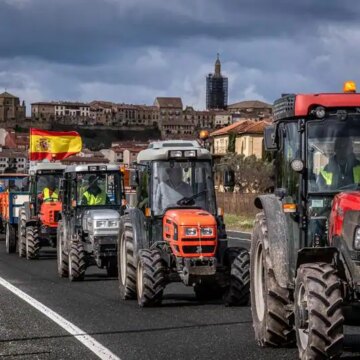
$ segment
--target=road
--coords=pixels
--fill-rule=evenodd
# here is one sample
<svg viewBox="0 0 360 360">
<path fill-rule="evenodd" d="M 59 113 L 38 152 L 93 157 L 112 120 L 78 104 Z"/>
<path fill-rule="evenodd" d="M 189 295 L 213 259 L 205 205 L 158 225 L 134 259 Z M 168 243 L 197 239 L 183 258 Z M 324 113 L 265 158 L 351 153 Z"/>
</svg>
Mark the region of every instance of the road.
<svg viewBox="0 0 360 360">
<path fill-rule="evenodd" d="M 250 308 L 226 308 L 220 302 L 206 303 L 197 302 L 191 290 L 178 284 L 168 286 L 162 306 L 158 308 L 140 309 L 134 301 L 121 301 L 118 296 L 117 279 L 107 278 L 104 272 L 95 268 L 88 269 L 85 282 L 73 283 L 57 277 L 55 253 L 52 249 L 42 253 L 41 260 L 29 261 L 5 253 L 5 243 L 0 241 L 0 277 L 40 302 L 79 328 L 98 342 L 110 352 L 114 354 L 114 359 L 129 360 L 196 359 L 200 360 L 219 359 L 233 360 L 242 359 L 296 359 L 297 351 L 293 349 L 260 349 L 255 343 L 252 329 Z M 11 292 L 0 284 L 0 358 L 19 359 L 99 359 L 97 355 L 53 321 Z M 229 232 L 230 242 L 249 246 L 249 240 L 240 241 L 235 239 L 240 234 Z M 346 359 L 360 358 L 353 354 Z"/>
</svg>

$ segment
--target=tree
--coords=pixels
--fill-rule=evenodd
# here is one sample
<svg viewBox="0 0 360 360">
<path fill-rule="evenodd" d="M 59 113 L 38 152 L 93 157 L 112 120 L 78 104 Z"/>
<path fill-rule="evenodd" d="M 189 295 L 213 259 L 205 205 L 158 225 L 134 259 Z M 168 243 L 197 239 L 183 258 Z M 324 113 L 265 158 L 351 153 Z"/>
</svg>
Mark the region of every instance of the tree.
<svg viewBox="0 0 360 360">
<path fill-rule="evenodd" d="M 257 159 L 255 155 L 246 157 L 242 154 L 228 153 L 216 167 L 216 170 L 221 172 L 228 171 L 234 171 L 235 186 L 239 189 L 240 192 L 252 192 L 260 193 L 267 192 L 274 186 L 274 173 L 273 162 L 264 161 L 260 159 Z"/>
<path fill-rule="evenodd" d="M 237 136 L 236 133 L 231 133 L 230 132 L 229 137 L 228 150 L 227 148 L 228 153 L 235 153 L 236 137 Z"/>
</svg>

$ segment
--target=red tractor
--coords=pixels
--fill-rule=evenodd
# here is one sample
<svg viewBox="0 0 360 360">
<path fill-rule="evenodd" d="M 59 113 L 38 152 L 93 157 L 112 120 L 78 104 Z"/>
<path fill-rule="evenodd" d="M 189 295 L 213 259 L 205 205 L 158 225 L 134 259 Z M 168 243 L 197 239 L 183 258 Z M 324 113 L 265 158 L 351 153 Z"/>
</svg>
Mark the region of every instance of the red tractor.
<svg viewBox="0 0 360 360">
<path fill-rule="evenodd" d="M 274 193 L 257 197 L 256 206 L 262 211 L 257 215 L 253 233 L 251 251 L 251 295 L 253 324 L 257 341 L 262 346 L 287 346 L 297 343 L 300 359 L 338 359 L 343 351 L 345 318 L 344 307 L 358 306 L 360 298 L 360 94 L 354 93 L 354 83 L 345 83 L 345 93 L 285 95 L 274 103 L 274 124 L 264 130 L 265 148 L 275 153 L 276 185 Z"/>
<path fill-rule="evenodd" d="M 247 305 L 249 298 L 249 255 L 246 249 L 228 246 L 222 212 L 217 209 L 213 180 L 212 159 L 210 152 L 202 147 L 195 141 L 169 141 L 150 143 L 149 148 L 139 153 L 133 179 L 137 189 L 137 200 L 136 207 L 127 209 L 121 218 L 120 229 L 120 240 L 118 248 L 118 261 L 120 293 L 123 299 L 137 298 L 139 306 L 151 306 L 160 305 L 166 284 L 173 282 L 181 282 L 187 286 L 192 286 L 198 299 L 204 300 L 222 297 L 227 305 Z"/>
<path fill-rule="evenodd" d="M 19 214 L 18 237 L 18 246 L 19 256 L 29 259 L 37 259 L 39 256 L 40 248 L 44 246 L 50 246 L 56 248 L 57 230 L 58 222 L 62 208 L 62 205 L 58 198 L 59 190 L 59 183 L 66 166 L 59 163 L 40 163 L 30 167 L 29 171 L 30 175 L 30 200 L 24 203 L 24 206 L 20 208 Z M 51 186 L 54 189 L 50 190 Z M 48 184 L 53 183 L 53 185 Z"/>
</svg>

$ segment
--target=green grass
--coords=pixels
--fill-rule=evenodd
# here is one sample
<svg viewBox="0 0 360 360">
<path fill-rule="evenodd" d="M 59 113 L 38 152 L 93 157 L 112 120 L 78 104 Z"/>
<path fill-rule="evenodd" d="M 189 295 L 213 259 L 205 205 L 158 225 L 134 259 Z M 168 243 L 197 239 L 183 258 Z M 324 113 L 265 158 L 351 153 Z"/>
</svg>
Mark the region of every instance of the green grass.
<svg viewBox="0 0 360 360">
<path fill-rule="evenodd" d="M 253 223 L 255 218 L 254 216 L 240 215 L 229 214 L 225 214 L 224 216 L 225 226 L 226 224 L 226 229 L 230 230 L 247 231 L 251 231 L 253 227 Z"/>
</svg>

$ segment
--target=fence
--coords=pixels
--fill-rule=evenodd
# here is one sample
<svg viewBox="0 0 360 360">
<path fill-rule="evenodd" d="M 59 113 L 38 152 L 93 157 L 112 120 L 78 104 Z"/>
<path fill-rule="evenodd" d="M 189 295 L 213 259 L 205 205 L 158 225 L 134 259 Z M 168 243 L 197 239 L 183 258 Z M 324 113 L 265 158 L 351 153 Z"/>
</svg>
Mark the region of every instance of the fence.
<svg viewBox="0 0 360 360">
<path fill-rule="evenodd" d="M 246 215 L 255 216 L 259 210 L 254 206 L 254 201 L 258 194 L 248 193 L 240 193 L 220 192 L 216 192 L 217 201 L 217 205 L 223 208 L 225 213 L 229 214 Z"/>
</svg>

